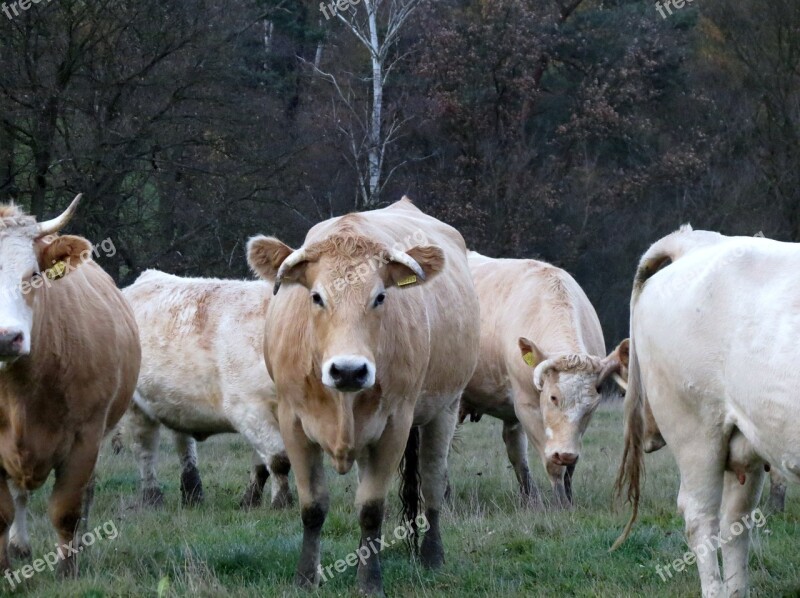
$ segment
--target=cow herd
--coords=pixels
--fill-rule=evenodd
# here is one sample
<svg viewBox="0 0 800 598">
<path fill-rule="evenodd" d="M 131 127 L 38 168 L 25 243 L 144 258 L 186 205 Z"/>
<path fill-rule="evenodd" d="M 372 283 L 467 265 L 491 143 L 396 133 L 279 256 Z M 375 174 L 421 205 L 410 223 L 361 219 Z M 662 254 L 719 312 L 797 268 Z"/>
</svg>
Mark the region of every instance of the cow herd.
<svg viewBox="0 0 800 598">
<path fill-rule="evenodd" d="M 792 421 L 800 376 L 790 351 L 800 330 L 800 249 L 796 245 L 682 229 L 651 246 L 636 270 L 631 307 L 631 337 L 607 355 L 598 315 L 577 282 L 563 270 L 537 260 L 493 259 L 468 250 L 459 231 L 423 213 L 406 198 L 386 208 L 329 219 L 312 227 L 298 250 L 273 237 L 255 236 L 247 244 L 247 262 L 260 281 L 182 278 L 149 269 L 122 292 L 91 258 L 91 245 L 81 237 L 57 234 L 75 213 L 78 197 L 60 217 L 40 223 L 14 206 L 0 206 L 0 284 L 6 290 L 0 303 L 0 566 L 8 570 L 11 558 L 29 558 L 31 551 L 26 524 L 28 494 L 56 472 L 48 511 L 61 543 L 78 542 L 91 504 L 95 463 L 103 438 L 125 422 L 140 472 L 142 503 L 156 507 L 164 501 L 156 473 L 160 428 L 172 431 L 180 459 L 182 503 L 190 505 L 204 500 L 195 441 L 220 433 L 239 432 L 253 448 L 253 468 L 241 505 L 257 506 L 269 480 L 273 507 L 293 505 L 288 475 L 293 472 L 304 531 L 295 580 L 307 588 L 320 583 L 320 538 L 329 507 L 325 462 L 341 475 L 358 468 L 357 504 L 361 547 L 380 537 L 389 489 L 399 470 L 402 511 L 424 567 L 439 568 L 445 561 L 440 519 L 448 487 L 448 455 L 457 423 L 487 415 L 501 419 L 503 440 L 525 504 L 540 507 L 545 500 L 529 474 L 528 441 L 532 442 L 552 484 L 551 505 L 568 509 L 572 502 L 572 477 L 591 415 L 604 398 L 625 390 L 625 448 L 617 486 L 633 504 L 633 515 L 620 540 L 630 532 L 641 495 L 645 453 L 667 445 L 677 460 L 682 482 L 678 499 L 691 549 L 699 546 L 757 508 L 765 471 L 772 470 L 780 493 L 784 478 L 800 482 L 800 433 Z M 722 546 L 723 576 L 716 558 L 697 560 L 704 596 L 744 596 L 747 591 L 748 533 Z M 380 558 L 373 552 L 357 568 L 358 590 L 369 595 L 383 594 Z M 77 576 L 77 563 L 72 556 L 58 564 L 61 576 Z M 424 515 L 424 535 L 414 527 Z"/>
</svg>

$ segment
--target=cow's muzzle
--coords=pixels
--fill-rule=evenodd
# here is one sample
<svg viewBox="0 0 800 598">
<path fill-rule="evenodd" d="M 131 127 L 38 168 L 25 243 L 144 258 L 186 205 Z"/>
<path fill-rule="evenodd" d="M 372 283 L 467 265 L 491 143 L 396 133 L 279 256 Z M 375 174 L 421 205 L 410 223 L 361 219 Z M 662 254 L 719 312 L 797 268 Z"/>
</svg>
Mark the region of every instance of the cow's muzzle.
<svg viewBox="0 0 800 598">
<path fill-rule="evenodd" d="M 375 382 L 375 366 L 368 360 L 360 356 L 339 356 L 328 360 L 322 367 L 322 380 L 325 385 L 341 392 L 355 392 L 371 388 Z"/>
<path fill-rule="evenodd" d="M 565 452 L 554 452 L 550 457 L 550 461 L 554 464 L 560 466 L 566 466 L 575 465 L 579 459 L 579 455 L 577 453 Z"/>
<path fill-rule="evenodd" d="M 5 361 L 17 358 L 27 353 L 25 349 L 25 335 L 23 331 L 18 329 L 0 329 L 0 359 Z"/>
</svg>

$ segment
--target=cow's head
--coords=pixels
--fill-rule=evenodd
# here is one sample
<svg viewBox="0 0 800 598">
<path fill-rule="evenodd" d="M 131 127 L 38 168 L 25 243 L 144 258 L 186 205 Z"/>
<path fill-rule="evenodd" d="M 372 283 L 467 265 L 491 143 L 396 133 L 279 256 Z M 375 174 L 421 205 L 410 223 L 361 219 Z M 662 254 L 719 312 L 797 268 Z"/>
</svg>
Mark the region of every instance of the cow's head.
<svg viewBox="0 0 800 598">
<path fill-rule="evenodd" d="M 49 221 L 38 223 L 15 205 L 0 206 L 0 362 L 8 362 L 30 353 L 33 322 L 33 306 L 36 293 L 44 286 L 53 282 L 45 279 L 45 272 L 55 266 L 59 277 L 66 269 L 64 262 L 72 263 L 79 260 L 81 254 L 88 249 L 91 253 L 91 246 L 84 238 L 69 236 L 52 236 L 66 225 L 72 217 L 80 200 L 79 194 L 63 214 Z"/>
<path fill-rule="evenodd" d="M 322 241 L 294 251 L 276 238 L 257 236 L 248 242 L 248 263 L 261 278 L 274 281 L 274 293 L 284 284 L 300 284 L 308 290 L 306 300 L 313 333 L 313 353 L 319 359 L 322 384 L 341 392 L 356 392 L 372 388 L 376 382 L 376 357 L 382 318 L 399 307 L 396 299 L 411 286 L 425 283 L 444 267 L 444 255 L 440 247 L 425 245 L 415 246 L 405 251 L 392 249 L 357 234 L 338 233 Z"/>
<path fill-rule="evenodd" d="M 602 399 L 602 387 L 608 378 L 621 369 L 621 363 L 617 354 L 613 351 L 606 359 L 582 354 L 572 354 L 546 355 L 531 341 L 521 336 L 518 342 L 522 357 L 531 368 L 533 383 L 540 394 L 540 407 L 543 417 L 546 438 L 544 451 L 546 459 L 554 465 L 563 466 L 574 465 L 580 454 L 583 434 L 594 411 Z"/>
</svg>

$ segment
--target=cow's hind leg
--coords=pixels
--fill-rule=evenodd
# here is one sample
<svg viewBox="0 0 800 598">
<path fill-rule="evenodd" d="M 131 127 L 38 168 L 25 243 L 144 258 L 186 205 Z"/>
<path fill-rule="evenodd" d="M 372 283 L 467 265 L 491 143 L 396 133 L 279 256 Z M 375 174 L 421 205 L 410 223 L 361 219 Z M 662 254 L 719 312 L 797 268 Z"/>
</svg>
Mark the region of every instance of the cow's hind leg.
<svg viewBox="0 0 800 598">
<path fill-rule="evenodd" d="M 190 436 L 179 432 L 174 433 L 176 447 L 178 451 L 181 467 L 181 501 L 183 506 L 195 506 L 201 504 L 204 500 L 204 494 L 201 479 L 197 465 L 197 447 L 196 440 Z"/>
<path fill-rule="evenodd" d="M 11 494 L 13 498 L 15 513 L 13 523 L 10 529 L 8 549 L 11 557 L 14 558 L 29 559 L 32 554 L 28 530 L 27 509 L 29 498 L 29 492 L 18 488 L 10 481 L 8 483 Z"/>
<path fill-rule="evenodd" d="M 269 470 L 257 452 L 253 451 L 251 459 L 251 465 L 250 480 L 243 496 L 240 502 L 240 508 L 246 509 L 255 508 L 261 505 L 263 493 L 263 489 L 270 475 Z"/>
<path fill-rule="evenodd" d="M 741 485 L 736 473 L 725 472 L 722 506 L 722 518 L 719 535 L 722 553 L 723 571 L 725 579 L 726 597 L 731 598 L 743 598 L 747 595 L 748 579 L 748 558 L 751 528 L 764 522 L 762 513 L 756 510 L 761 494 L 765 475 L 762 464 L 758 464 L 748 472 L 744 479 L 745 483 Z"/>
<path fill-rule="evenodd" d="M 504 422 L 502 434 L 509 460 L 515 472 L 520 489 L 524 505 L 536 508 L 541 507 L 541 496 L 531 476 L 527 456 L 528 445 L 527 436 L 520 422 Z"/>
<path fill-rule="evenodd" d="M 459 401 L 456 396 L 451 404 L 426 425 L 421 427 L 420 451 L 419 455 L 421 487 L 426 509 L 425 514 L 425 532 L 420 553 L 420 558 L 423 565 L 429 568 L 439 568 L 444 564 L 445 558 L 440 528 L 440 514 L 444 503 L 447 481 L 447 461 L 458 415 Z"/>
<path fill-rule="evenodd" d="M 720 440 L 718 452 L 711 450 L 712 442 L 686 443 L 677 444 L 673 448 L 680 471 L 681 481 L 678 499 L 678 506 L 684 518 L 688 546 L 697 557 L 697 563 L 704 598 L 717 598 L 724 595 L 717 555 L 717 546 L 715 540 L 720 530 L 720 509 L 722 497 L 724 465 L 727 453 Z M 713 431 L 697 430 L 696 438 L 713 438 Z"/>
<path fill-rule="evenodd" d="M 60 545 L 59 551 L 65 556 L 58 564 L 58 575 L 62 578 L 72 578 L 78 575 L 77 555 L 80 550 L 80 536 L 77 532 L 81 526 L 82 516 L 88 515 L 82 511 L 85 495 L 90 486 L 102 437 L 95 438 L 88 434 L 79 437 L 66 461 L 55 468 L 55 481 L 48 507 L 48 513 L 52 523 L 58 534 Z"/>
<path fill-rule="evenodd" d="M 293 504 L 293 500 L 289 484 L 289 474 L 291 467 L 288 457 L 284 451 L 271 457 L 269 461 L 269 467 L 271 478 L 271 506 L 276 509 L 280 509 L 289 507 Z"/>
<path fill-rule="evenodd" d="M 771 468 L 770 473 L 770 492 L 768 502 L 768 507 L 771 512 L 776 513 L 782 513 L 785 509 L 785 499 L 787 487 L 786 479 L 775 468 Z"/>
<path fill-rule="evenodd" d="M 159 486 L 156 471 L 160 430 L 159 422 L 151 418 L 134 403 L 131 403 L 129 421 L 133 441 L 132 448 L 140 472 L 141 492 L 141 498 L 143 506 L 161 507 L 163 503 L 163 493 Z"/>
</svg>

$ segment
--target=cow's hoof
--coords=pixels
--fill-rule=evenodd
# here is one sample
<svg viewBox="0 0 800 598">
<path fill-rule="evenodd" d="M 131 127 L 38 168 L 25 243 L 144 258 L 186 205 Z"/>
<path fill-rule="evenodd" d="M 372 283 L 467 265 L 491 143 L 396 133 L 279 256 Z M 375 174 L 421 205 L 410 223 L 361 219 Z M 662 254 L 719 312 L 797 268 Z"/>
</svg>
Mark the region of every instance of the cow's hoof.
<svg viewBox="0 0 800 598">
<path fill-rule="evenodd" d="M 197 506 L 203 503 L 204 499 L 204 494 L 201 479 L 198 471 L 196 467 L 190 467 L 182 472 L 181 479 L 181 492 L 182 506 L 189 507 Z"/>
<path fill-rule="evenodd" d="M 77 579 L 78 575 L 78 566 L 76 557 L 72 556 L 63 560 L 59 561 L 56 571 L 57 578 L 63 580 L 68 580 Z"/>
<path fill-rule="evenodd" d="M 163 507 L 164 499 L 163 491 L 159 488 L 147 488 L 142 491 L 142 505 L 146 507 L 157 508 Z"/>
<path fill-rule="evenodd" d="M 315 573 L 307 574 L 298 571 L 295 576 L 294 584 L 298 587 L 304 589 L 315 589 L 318 585 Z"/>
<path fill-rule="evenodd" d="M 377 598 L 385 598 L 386 595 L 382 587 L 380 585 L 376 587 L 366 586 L 360 586 L 358 591 L 359 595 L 363 596 L 367 596 Z"/>
<path fill-rule="evenodd" d="M 767 505 L 769 511 L 776 514 L 783 513 L 785 509 L 785 487 L 782 491 L 772 488 L 769 497 Z"/>
<path fill-rule="evenodd" d="M 280 490 L 271 501 L 271 507 L 274 509 L 283 509 L 291 507 L 294 503 L 292 493 L 287 489 L 285 490 Z"/>
<path fill-rule="evenodd" d="M 8 545 L 9 556 L 14 559 L 26 560 L 30 560 L 32 556 L 32 548 L 28 545 L 20 545 L 11 540 Z"/>
<path fill-rule="evenodd" d="M 247 510 L 259 507 L 262 501 L 262 492 L 256 488 L 251 483 L 245 491 L 240 501 L 239 506 L 242 510 Z"/>
<path fill-rule="evenodd" d="M 443 547 L 440 538 L 430 538 L 430 534 L 425 534 L 420 551 L 420 562 L 425 568 L 434 570 L 443 567 L 445 560 Z"/>
</svg>

